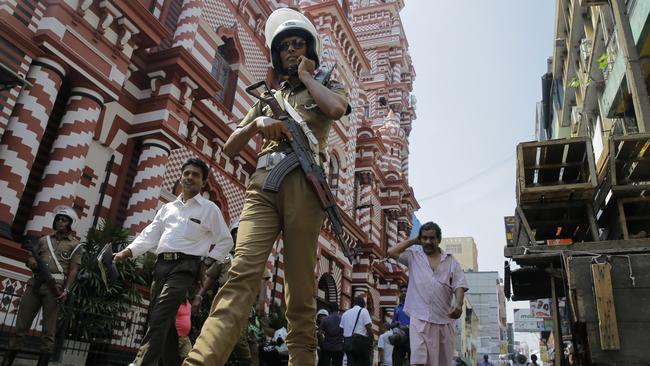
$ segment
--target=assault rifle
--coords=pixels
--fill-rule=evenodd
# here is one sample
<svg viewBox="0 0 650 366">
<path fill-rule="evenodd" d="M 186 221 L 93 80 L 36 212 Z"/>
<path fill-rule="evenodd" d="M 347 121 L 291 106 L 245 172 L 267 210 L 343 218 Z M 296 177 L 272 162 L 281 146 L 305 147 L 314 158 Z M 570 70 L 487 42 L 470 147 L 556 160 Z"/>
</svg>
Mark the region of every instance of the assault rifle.
<svg viewBox="0 0 650 366">
<path fill-rule="evenodd" d="M 27 244 L 31 255 L 37 263 L 37 268 L 32 270 L 35 276 L 35 280 L 34 287 L 37 288 L 43 283 L 45 283 L 50 291 L 57 298 L 62 295 L 62 291 L 57 287 L 55 279 L 53 278 L 49 268 L 46 262 L 41 259 L 38 252 L 38 244 L 34 244 L 31 242 Z"/>
<path fill-rule="evenodd" d="M 308 139 L 300 125 L 283 109 L 265 81 L 261 81 L 251 85 L 246 88 L 247 93 L 269 106 L 273 114 L 273 118 L 281 121 L 293 136 L 293 140 L 289 141 L 291 151 L 270 172 L 264 186 L 264 190 L 277 192 L 283 178 L 296 167 L 300 166 L 318 198 L 321 207 L 325 212 L 331 224 L 332 230 L 345 256 L 353 264 L 353 254 L 343 238 L 343 227 L 342 218 L 334 197 L 329 186 L 323 169 L 318 163 L 310 147 Z M 322 83 L 326 84 L 332 72 L 332 67 L 323 78 Z M 265 88 L 261 94 L 256 92 L 261 87 Z"/>
</svg>

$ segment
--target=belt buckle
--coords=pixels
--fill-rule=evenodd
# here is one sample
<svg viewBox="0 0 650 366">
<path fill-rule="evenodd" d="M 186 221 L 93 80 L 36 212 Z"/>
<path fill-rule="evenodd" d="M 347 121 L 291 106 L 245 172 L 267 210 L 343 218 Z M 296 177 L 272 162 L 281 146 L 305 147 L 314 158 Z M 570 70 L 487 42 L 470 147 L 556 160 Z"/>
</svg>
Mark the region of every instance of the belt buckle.
<svg viewBox="0 0 650 366">
<path fill-rule="evenodd" d="M 163 260 L 170 261 L 175 260 L 176 258 L 175 253 L 167 252 L 168 253 L 163 253 Z"/>
<path fill-rule="evenodd" d="M 266 170 L 271 170 L 282 160 L 286 157 L 286 154 L 282 152 L 273 152 L 269 154 L 268 155 L 266 167 Z"/>
</svg>

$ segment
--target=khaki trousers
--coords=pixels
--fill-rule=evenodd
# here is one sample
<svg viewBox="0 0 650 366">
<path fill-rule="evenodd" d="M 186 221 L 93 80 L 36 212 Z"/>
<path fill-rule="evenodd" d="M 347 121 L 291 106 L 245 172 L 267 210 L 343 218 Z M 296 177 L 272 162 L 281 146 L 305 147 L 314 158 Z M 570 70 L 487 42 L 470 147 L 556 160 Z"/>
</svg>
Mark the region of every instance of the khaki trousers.
<svg viewBox="0 0 650 366">
<path fill-rule="evenodd" d="M 279 232 L 283 232 L 284 250 L 285 300 L 287 305 L 288 335 L 286 341 L 289 351 L 289 366 L 313 366 L 315 362 L 316 341 L 315 336 L 315 271 L 317 242 L 324 215 L 316 196 L 300 169 L 296 169 L 285 177 L 277 194 L 261 190 L 268 172 L 260 169 L 252 175 L 246 192 L 244 208 L 240 219 L 235 256 L 229 274 L 229 279 L 219 291 L 213 302 L 210 315 L 203 325 L 202 330 L 184 365 L 223 366 L 239 337 L 241 330 L 247 325 L 251 307 L 256 297 L 267 260 Z"/>
<path fill-rule="evenodd" d="M 28 282 L 28 284 L 21 298 L 16 321 L 16 332 L 9 342 L 9 349 L 14 350 L 18 350 L 22 349 L 24 343 L 24 339 L 30 328 L 41 307 L 43 308 L 42 330 L 41 342 L 42 340 L 41 352 L 48 353 L 53 353 L 55 348 L 55 337 L 58 315 L 61 307 L 56 298 L 47 285 L 43 282 L 36 286 L 33 276 Z"/>
</svg>

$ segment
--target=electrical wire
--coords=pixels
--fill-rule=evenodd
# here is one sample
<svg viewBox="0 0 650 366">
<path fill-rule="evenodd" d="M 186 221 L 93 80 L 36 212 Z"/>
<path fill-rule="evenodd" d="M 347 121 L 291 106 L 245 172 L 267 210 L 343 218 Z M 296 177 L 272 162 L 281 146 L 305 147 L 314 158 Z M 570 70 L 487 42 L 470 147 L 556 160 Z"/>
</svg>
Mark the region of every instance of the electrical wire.
<svg viewBox="0 0 650 366">
<path fill-rule="evenodd" d="M 510 162 L 515 156 L 515 153 L 503 159 L 498 161 L 484 169 L 469 177 L 457 183 L 446 188 L 431 195 L 422 198 L 418 198 L 417 201 L 421 202 L 439 197 L 456 190 L 461 188 L 467 184 L 475 182 L 476 178 L 477 178 L 492 172 L 492 170 L 505 164 Z"/>
</svg>

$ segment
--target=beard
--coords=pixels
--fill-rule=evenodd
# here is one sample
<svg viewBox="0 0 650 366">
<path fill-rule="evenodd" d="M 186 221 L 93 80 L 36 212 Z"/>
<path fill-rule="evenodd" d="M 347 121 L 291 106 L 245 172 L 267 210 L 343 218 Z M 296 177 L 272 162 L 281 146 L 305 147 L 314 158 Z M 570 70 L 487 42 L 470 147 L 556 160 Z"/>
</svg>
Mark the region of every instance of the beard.
<svg viewBox="0 0 650 366">
<path fill-rule="evenodd" d="M 298 71 L 298 65 L 291 65 L 285 69 L 285 74 L 288 76 L 297 76 L 298 74 L 297 69 Z"/>
<path fill-rule="evenodd" d="M 437 246 L 429 244 L 425 245 L 422 245 L 423 252 L 428 255 L 430 255 L 438 252 L 439 250 Z"/>
</svg>

